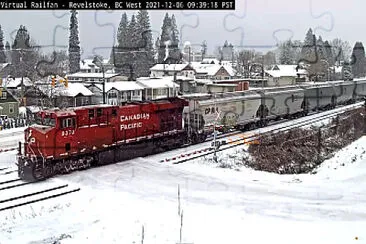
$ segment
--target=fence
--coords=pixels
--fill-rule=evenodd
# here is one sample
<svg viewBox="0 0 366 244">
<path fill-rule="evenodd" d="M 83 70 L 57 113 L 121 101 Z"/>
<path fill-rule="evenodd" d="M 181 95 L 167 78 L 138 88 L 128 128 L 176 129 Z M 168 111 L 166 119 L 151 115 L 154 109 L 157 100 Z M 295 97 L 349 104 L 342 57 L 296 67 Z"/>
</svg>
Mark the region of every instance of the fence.
<svg viewBox="0 0 366 244">
<path fill-rule="evenodd" d="M 12 118 L 4 119 L 0 118 L 0 130 L 2 130 L 14 128 L 22 127 L 30 125 L 31 121 L 29 119 L 21 117 L 17 118 Z"/>
</svg>

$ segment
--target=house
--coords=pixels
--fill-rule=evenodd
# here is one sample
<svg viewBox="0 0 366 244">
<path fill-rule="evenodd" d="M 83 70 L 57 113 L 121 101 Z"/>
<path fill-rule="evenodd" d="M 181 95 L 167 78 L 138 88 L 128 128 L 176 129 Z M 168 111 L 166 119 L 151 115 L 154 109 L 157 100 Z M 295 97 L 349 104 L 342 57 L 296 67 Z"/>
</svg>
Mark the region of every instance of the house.
<svg viewBox="0 0 366 244">
<path fill-rule="evenodd" d="M 216 80 L 231 79 L 235 77 L 235 73 L 232 67 L 228 65 L 212 64 L 201 64 L 194 67 L 194 68 L 196 72 L 196 76 L 195 77 L 199 79 L 209 79 Z"/>
<path fill-rule="evenodd" d="M 15 77 L 9 76 L 7 77 L 2 79 L 2 87 L 4 87 L 20 102 L 20 106 L 25 106 L 27 102 L 27 100 L 33 101 L 37 99 L 37 97 L 34 93 L 35 88 L 34 87 L 32 81 L 27 77 Z"/>
<path fill-rule="evenodd" d="M 124 80 L 128 80 L 128 78 L 124 76 L 122 76 L 118 73 L 90 73 L 76 72 L 78 73 L 68 74 L 66 77 L 68 78 L 69 82 L 74 83 L 74 82 L 79 83 L 97 83 L 101 84 L 103 81 L 103 75 L 104 77 L 105 82 L 111 82 Z"/>
<path fill-rule="evenodd" d="M 150 68 L 150 77 L 156 77 L 171 76 L 175 75 L 180 76 L 190 77 L 194 77 L 195 73 L 195 71 L 191 66 L 191 65 L 187 63 L 185 64 L 157 64 Z"/>
<path fill-rule="evenodd" d="M 90 90 L 93 94 L 93 95 L 90 100 L 90 104 L 96 105 L 97 104 L 103 104 L 103 86 L 102 84 L 84 83 L 84 86 Z"/>
<path fill-rule="evenodd" d="M 9 118 L 17 118 L 19 114 L 19 103 L 17 99 L 5 88 L 0 87 L 0 116 L 3 115 L 7 116 Z"/>
<path fill-rule="evenodd" d="M 76 107 L 80 106 L 89 105 L 91 104 L 91 98 L 93 95 L 93 93 L 81 83 L 70 83 L 69 82 L 68 87 L 58 87 L 54 89 L 54 91 L 53 98 L 55 107 L 63 108 L 66 107 Z"/>
<path fill-rule="evenodd" d="M 95 59 L 84 59 L 80 61 L 80 73 L 102 73 L 102 68 L 93 63 L 93 60 Z M 103 59 L 102 66 L 103 64 L 104 70 L 105 72 L 112 69 L 113 67 L 113 65 L 109 64 L 109 60 L 107 59 Z"/>
<path fill-rule="evenodd" d="M 46 80 L 36 82 L 37 88 L 48 98 L 40 105 L 43 107 L 72 107 L 88 105 L 92 104 L 92 98 L 93 94 L 84 84 L 80 83 L 68 83 L 67 88 L 63 83 L 59 82 L 62 79 L 55 79 L 58 80 L 54 87 L 52 86 L 50 81 Z"/>
<path fill-rule="evenodd" d="M 179 89 L 179 85 L 174 82 L 174 77 L 172 76 L 165 76 L 167 77 L 153 78 L 147 77 L 143 77 L 137 78 L 136 83 L 137 83 L 143 87 L 144 87 L 144 91 L 142 95 L 142 99 L 145 100 L 153 100 L 167 98 L 172 97 L 176 97 L 178 94 Z"/>
<path fill-rule="evenodd" d="M 107 104 L 115 105 L 119 105 L 125 102 L 136 101 L 142 101 L 142 97 L 144 89 L 144 87 L 136 82 L 134 81 L 120 81 L 118 82 L 112 82 L 106 83 L 105 92 L 106 90 L 106 100 Z"/>
<path fill-rule="evenodd" d="M 306 81 L 307 77 L 307 70 L 303 69 L 297 65 L 274 65 L 271 69 L 267 70 L 265 70 L 265 73 L 268 77 L 267 85 L 270 86 L 275 86 L 294 85 L 298 80 Z"/>
</svg>

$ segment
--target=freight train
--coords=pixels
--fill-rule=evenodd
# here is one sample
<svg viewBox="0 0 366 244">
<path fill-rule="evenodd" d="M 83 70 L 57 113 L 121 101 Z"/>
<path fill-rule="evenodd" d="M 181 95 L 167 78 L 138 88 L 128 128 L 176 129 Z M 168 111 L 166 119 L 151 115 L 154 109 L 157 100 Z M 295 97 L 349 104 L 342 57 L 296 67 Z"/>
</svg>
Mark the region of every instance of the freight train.
<svg viewBox="0 0 366 244">
<path fill-rule="evenodd" d="M 311 111 L 333 108 L 338 105 L 352 103 L 366 96 L 366 80 L 353 80 L 355 81 L 328 82 L 308 85 L 255 89 L 239 92 L 214 94 L 191 95 L 152 101 L 133 102 L 117 106 L 113 105 L 98 105 L 70 108 L 62 110 L 56 109 L 40 111 L 34 124 L 25 129 L 25 144 L 20 143 L 17 157 L 18 173 L 19 177 L 28 181 L 36 181 L 46 179 L 56 175 L 143 156 L 205 141 L 215 128 L 225 131 L 233 129 L 246 130 L 256 127 L 264 127 L 270 120 L 289 119 L 307 115 Z"/>
</svg>

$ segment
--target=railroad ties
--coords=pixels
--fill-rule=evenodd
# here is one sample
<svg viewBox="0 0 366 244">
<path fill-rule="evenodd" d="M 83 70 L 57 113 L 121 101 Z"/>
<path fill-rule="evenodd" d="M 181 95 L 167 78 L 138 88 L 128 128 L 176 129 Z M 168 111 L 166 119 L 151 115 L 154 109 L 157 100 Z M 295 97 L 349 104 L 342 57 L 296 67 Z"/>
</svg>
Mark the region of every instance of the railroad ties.
<svg viewBox="0 0 366 244">
<path fill-rule="evenodd" d="M 0 212 L 3 211 L 23 206 L 38 202 L 44 201 L 55 198 L 60 197 L 72 193 L 80 191 L 80 188 L 74 187 L 67 184 L 58 184 L 54 182 L 27 182 L 20 179 L 17 175 L 17 171 L 10 167 L 6 168 L 0 169 Z"/>
</svg>

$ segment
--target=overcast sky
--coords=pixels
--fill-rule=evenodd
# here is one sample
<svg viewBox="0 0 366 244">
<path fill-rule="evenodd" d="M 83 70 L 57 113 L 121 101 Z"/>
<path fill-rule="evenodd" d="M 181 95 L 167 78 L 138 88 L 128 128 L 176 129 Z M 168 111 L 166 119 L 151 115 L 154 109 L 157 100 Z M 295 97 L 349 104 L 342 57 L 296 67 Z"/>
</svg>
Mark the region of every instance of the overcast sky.
<svg viewBox="0 0 366 244">
<path fill-rule="evenodd" d="M 175 14 L 182 42 L 189 41 L 197 46 L 204 40 L 208 42 L 209 51 L 213 51 L 214 47 L 223 44 L 226 39 L 233 44 L 237 49 L 255 47 L 262 50 L 268 50 L 279 42 L 289 38 L 303 40 L 308 27 L 314 28 L 316 35 L 321 35 L 323 40 L 332 39 L 337 37 L 349 41 L 352 47 L 356 41 L 366 41 L 366 23 L 364 15 L 366 2 L 361 0 L 326 0 L 316 1 L 304 0 L 300 1 L 294 0 L 241 0 L 237 0 L 235 11 L 224 11 L 220 10 L 214 11 L 169 11 L 169 14 Z M 12 42 L 16 31 L 21 24 L 26 26 L 32 38 L 39 44 L 43 46 L 58 46 L 62 49 L 67 49 L 68 39 L 69 11 L 32 11 L 0 10 L 0 22 L 6 41 Z M 94 54 L 94 53 L 109 57 L 111 47 L 114 43 L 116 33 L 121 16 L 124 11 L 96 11 L 80 10 L 78 15 L 81 46 L 83 52 L 82 56 L 86 57 Z M 155 11 L 149 11 L 154 37 L 159 34 L 164 16 L 167 11 Z M 136 11 L 127 11 L 130 17 Z"/>
</svg>

